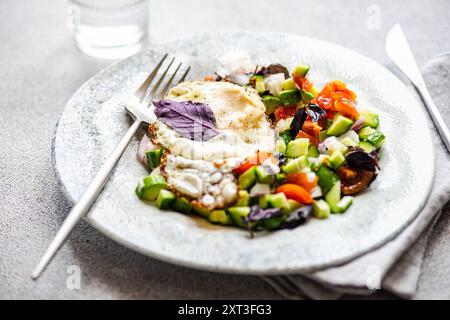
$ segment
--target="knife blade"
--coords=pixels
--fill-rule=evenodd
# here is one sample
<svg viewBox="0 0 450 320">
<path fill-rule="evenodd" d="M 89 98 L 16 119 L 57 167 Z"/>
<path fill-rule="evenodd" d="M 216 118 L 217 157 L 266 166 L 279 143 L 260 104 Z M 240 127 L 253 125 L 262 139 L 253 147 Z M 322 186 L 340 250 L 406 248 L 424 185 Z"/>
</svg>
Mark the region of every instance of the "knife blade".
<svg viewBox="0 0 450 320">
<path fill-rule="evenodd" d="M 396 23 L 388 33 L 385 43 L 385 49 L 388 56 L 407 77 L 413 84 L 421 96 L 434 123 L 446 147 L 448 152 L 450 152 L 450 132 L 436 106 L 433 101 L 431 96 L 427 88 L 418 66 L 400 24 Z"/>
</svg>

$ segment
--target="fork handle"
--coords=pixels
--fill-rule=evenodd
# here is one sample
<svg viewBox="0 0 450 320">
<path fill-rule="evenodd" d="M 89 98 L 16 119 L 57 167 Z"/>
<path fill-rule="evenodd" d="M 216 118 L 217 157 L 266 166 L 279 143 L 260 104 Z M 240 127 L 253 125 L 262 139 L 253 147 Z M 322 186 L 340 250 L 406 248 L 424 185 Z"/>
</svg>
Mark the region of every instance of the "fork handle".
<svg viewBox="0 0 450 320">
<path fill-rule="evenodd" d="M 141 119 L 136 119 L 124 136 L 115 148 L 87 188 L 79 200 L 72 209 L 66 218 L 61 227 L 37 266 L 32 273 L 32 278 L 34 279 L 38 278 L 47 265 L 51 261 L 55 254 L 67 238 L 74 227 L 86 213 L 92 205 L 108 179 L 113 169 L 121 157 L 142 123 Z"/>
<path fill-rule="evenodd" d="M 428 111 L 440 135 L 440 136 L 446 147 L 448 152 L 450 152 L 450 132 L 438 109 L 434 103 L 430 94 L 425 84 L 416 87 L 421 95 L 426 105 Z"/>
</svg>

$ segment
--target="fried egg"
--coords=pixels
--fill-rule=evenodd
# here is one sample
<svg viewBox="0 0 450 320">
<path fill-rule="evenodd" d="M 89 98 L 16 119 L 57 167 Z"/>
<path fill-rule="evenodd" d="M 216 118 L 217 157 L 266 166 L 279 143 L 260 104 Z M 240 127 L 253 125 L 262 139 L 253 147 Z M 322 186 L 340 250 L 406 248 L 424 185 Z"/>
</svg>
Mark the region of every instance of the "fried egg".
<svg viewBox="0 0 450 320">
<path fill-rule="evenodd" d="M 240 86 L 227 82 L 193 81 L 179 84 L 171 89 L 165 98 L 171 100 L 200 102 L 209 106 L 215 115 L 216 126 L 220 134 L 207 141 L 191 140 L 183 137 L 164 123 L 158 120 L 151 126 L 151 132 L 155 141 L 166 149 L 160 168 L 172 190 L 210 209 L 225 207 L 233 203 L 236 199 L 238 189 L 237 182 L 231 171 L 248 157 L 259 151 L 273 152 L 275 146 L 276 134 L 266 117 L 264 104 L 258 93 L 253 88 Z"/>
</svg>

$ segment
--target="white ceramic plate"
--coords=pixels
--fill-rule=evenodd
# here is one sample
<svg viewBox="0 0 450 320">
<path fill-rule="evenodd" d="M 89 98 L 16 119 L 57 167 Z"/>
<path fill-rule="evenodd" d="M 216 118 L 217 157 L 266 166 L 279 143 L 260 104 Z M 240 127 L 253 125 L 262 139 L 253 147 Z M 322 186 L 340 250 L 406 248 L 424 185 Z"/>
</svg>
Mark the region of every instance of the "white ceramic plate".
<svg viewBox="0 0 450 320">
<path fill-rule="evenodd" d="M 174 212 L 163 211 L 139 201 L 134 192 L 137 181 L 148 173 L 136 160 L 137 139 L 130 145 L 105 188 L 87 216 L 88 221 L 105 234 L 126 246 L 155 258 L 185 266 L 213 271 L 252 274 L 292 273 L 315 270 L 342 263 L 381 245 L 395 236 L 415 217 L 426 201 L 432 182 L 434 170 L 434 151 L 423 111 L 405 86 L 385 68 L 371 60 L 354 52 L 332 44 L 291 34 L 271 33 L 225 33 L 200 35 L 175 41 L 148 50 L 118 63 L 97 74 L 78 90 L 68 103 L 58 125 L 54 142 L 54 162 L 63 187 L 72 200 L 77 200 L 129 125 L 129 120 L 121 104 L 166 51 L 173 54 L 192 66 L 191 79 L 201 79 L 217 70 L 223 61 L 233 56 L 247 55 L 257 64 L 283 63 L 291 68 L 303 60 L 312 66 L 310 77 L 319 87 L 331 79 L 341 79 L 357 92 L 360 108 L 368 107 L 379 113 L 382 131 L 387 135 L 381 162 L 382 171 L 368 191 L 357 196 L 352 207 L 343 215 L 332 215 L 328 220 L 315 220 L 295 229 L 260 234 L 251 241 L 244 230 L 214 226 L 200 220 Z"/>
</svg>

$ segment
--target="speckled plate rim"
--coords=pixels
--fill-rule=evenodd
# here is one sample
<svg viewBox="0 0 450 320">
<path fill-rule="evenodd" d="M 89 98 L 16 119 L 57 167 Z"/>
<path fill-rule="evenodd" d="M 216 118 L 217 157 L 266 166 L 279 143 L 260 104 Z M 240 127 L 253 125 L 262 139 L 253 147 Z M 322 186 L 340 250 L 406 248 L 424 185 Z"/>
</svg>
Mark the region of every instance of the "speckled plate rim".
<svg viewBox="0 0 450 320">
<path fill-rule="evenodd" d="M 84 218 L 89 224 L 111 239 L 124 246 L 148 256 L 168 263 L 199 270 L 222 273 L 249 275 L 271 275 L 290 274 L 310 272 L 324 269 L 341 265 L 381 247 L 392 240 L 400 233 L 414 220 L 424 207 L 428 199 L 434 181 L 435 169 L 435 148 L 432 142 L 431 134 L 428 128 L 425 132 L 432 151 L 432 176 L 429 180 L 426 187 L 427 192 L 423 193 L 420 201 L 421 205 L 417 207 L 415 211 L 405 223 L 389 236 L 386 236 L 384 240 L 356 253 L 315 266 L 303 268 L 280 268 L 272 269 L 268 268 L 252 269 L 241 269 L 233 267 L 225 267 L 183 260 L 153 251 L 130 240 L 119 235 L 107 227 L 100 221 L 88 216 Z M 289 35 L 305 39 L 344 51 L 363 59 L 365 59 L 385 71 L 398 85 L 409 91 L 405 84 L 393 73 L 387 68 L 375 61 L 357 52 L 339 45 L 330 42 L 291 33 L 279 32 L 264 32 L 264 34 L 277 35 Z M 116 62 L 101 70 L 95 74 L 82 85 L 73 95 L 74 96 L 80 92 L 89 85 L 92 80 L 108 72 L 128 59 L 157 49 L 163 46 L 179 41 L 186 40 L 204 35 L 223 35 L 232 34 L 237 31 L 220 32 L 196 34 L 184 37 L 176 38 L 140 52 L 135 55 Z M 63 194 L 73 203 L 75 202 L 73 197 L 68 191 L 62 180 L 56 165 L 56 156 L 55 141 L 59 123 L 65 108 L 55 126 L 51 147 L 52 160 L 54 171 Z M 240 34 L 245 34 L 250 36 L 256 32 L 239 31 Z M 418 101 L 413 98 L 419 106 L 423 115 L 426 116 L 425 112 Z M 69 105 L 72 98 L 65 105 Z"/>
</svg>

